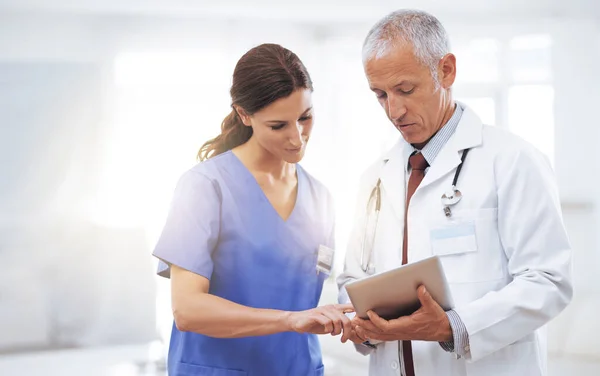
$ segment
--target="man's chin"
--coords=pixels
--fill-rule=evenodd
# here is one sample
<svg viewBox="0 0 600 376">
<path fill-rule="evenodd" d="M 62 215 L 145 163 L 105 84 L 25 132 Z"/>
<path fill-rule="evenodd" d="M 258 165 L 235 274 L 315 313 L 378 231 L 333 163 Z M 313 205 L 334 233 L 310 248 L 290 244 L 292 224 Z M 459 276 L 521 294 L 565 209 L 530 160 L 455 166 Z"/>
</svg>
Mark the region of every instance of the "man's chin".
<svg viewBox="0 0 600 376">
<path fill-rule="evenodd" d="M 408 143 L 414 146 L 415 148 L 420 149 L 426 144 L 428 140 L 423 140 L 423 138 L 421 137 L 417 137 L 409 135 L 407 135 L 401 132 L 403 139 Z"/>
</svg>

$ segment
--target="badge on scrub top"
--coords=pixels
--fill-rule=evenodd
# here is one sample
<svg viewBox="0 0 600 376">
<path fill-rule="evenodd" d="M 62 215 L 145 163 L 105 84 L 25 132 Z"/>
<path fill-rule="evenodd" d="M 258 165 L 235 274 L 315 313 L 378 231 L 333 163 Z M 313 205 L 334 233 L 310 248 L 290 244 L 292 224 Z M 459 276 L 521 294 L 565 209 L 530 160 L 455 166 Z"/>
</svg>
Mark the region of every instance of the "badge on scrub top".
<svg viewBox="0 0 600 376">
<path fill-rule="evenodd" d="M 316 268 L 317 273 L 322 272 L 328 275 L 330 274 L 333 266 L 334 257 L 335 251 L 327 246 L 320 245 L 318 251 L 317 263 Z"/>
</svg>

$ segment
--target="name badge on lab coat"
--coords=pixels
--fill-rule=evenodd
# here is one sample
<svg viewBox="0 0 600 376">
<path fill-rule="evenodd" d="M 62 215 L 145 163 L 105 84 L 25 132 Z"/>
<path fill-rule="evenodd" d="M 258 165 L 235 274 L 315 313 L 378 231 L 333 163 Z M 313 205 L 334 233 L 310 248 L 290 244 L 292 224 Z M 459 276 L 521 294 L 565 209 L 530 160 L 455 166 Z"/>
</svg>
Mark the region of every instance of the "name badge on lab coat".
<svg viewBox="0 0 600 376">
<path fill-rule="evenodd" d="M 477 245 L 475 227 L 475 223 L 472 221 L 466 221 L 462 222 L 453 222 L 443 226 L 434 229 L 430 231 L 430 239 L 433 253 L 440 256 L 473 252 L 477 251 Z"/>
<path fill-rule="evenodd" d="M 328 275 L 330 274 L 333 266 L 334 257 L 335 251 L 327 246 L 320 245 L 318 251 L 317 262 L 316 269 L 317 273 L 322 272 Z"/>
</svg>

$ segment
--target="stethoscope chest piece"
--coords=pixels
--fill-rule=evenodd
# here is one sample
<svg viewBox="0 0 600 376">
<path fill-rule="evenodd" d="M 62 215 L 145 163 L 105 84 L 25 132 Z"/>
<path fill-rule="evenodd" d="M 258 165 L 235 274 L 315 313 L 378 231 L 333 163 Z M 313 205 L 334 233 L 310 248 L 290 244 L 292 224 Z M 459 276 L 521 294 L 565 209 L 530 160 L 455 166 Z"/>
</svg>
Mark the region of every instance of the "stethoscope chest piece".
<svg viewBox="0 0 600 376">
<path fill-rule="evenodd" d="M 462 198 L 462 193 L 457 189 L 453 186 L 450 191 L 443 194 L 441 200 L 443 205 L 446 206 L 454 205 L 459 202 Z"/>
<path fill-rule="evenodd" d="M 444 214 L 448 218 L 452 216 L 452 212 L 450 206 L 457 204 L 462 198 L 462 193 L 454 186 L 452 186 L 450 191 L 443 194 L 441 200 L 442 204 L 444 207 Z"/>
<path fill-rule="evenodd" d="M 449 218 L 452 216 L 452 212 L 450 206 L 457 204 L 462 198 L 462 194 L 456 187 L 457 181 L 464 162 L 468 153 L 470 149 L 465 149 L 462 154 L 461 161 L 457 168 L 454 177 L 451 187 L 447 192 L 443 194 L 441 198 L 441 202 L 444 208 L 443 208 L 445 216 Z"/>
</svg>

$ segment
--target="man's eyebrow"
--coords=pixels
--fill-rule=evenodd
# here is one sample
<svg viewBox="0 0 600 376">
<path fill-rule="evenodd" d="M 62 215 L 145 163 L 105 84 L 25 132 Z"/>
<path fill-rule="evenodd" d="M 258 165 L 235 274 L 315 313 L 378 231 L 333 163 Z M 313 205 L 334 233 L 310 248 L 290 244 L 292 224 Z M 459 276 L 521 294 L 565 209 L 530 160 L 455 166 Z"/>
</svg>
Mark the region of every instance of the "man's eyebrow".
<svg viewBox="0 0 600 376">
<path fill-rule="evenodd" d="M 396 88 L 403 85 L 407 84 L 411 84 L 413 83 L 408 80 L 403 80 L 398 83 L 399 84 L 394 85 L 394 88 Z M 372 86 L 370 86 L 370 90 L 373 91 L 377 90 L 381 90 L 383 89 L 376 88 Z"/>
</svg>

